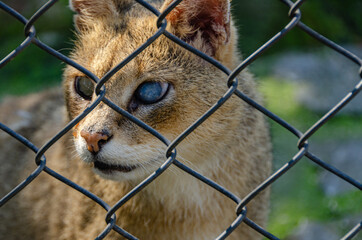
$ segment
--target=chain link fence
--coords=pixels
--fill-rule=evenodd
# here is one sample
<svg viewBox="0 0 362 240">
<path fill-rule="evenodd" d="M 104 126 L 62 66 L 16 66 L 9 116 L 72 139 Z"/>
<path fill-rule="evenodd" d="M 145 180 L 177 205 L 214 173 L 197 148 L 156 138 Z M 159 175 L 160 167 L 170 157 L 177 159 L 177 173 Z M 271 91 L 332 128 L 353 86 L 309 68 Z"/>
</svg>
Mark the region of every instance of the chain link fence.
<svg viewBox="0 0 362 240">
<path fill-rule="evenodd" d="M 345 57 L 360 67 L 359 73 L 356 72 L 356 79 L 362 78 L 362 60 L 358 57 L 320 34 L 301 22 L 301 7 L 305 1 L 301 0 L 294 2 L 286 0 L 274 1 L 278 4 L 286 4 L 290 10 L 286 16 L 290 19 L 289 23 L 285 26 L 263 45 L 239 64 L 237 68 L 230 70 L 215 60 L 176 37 L 166 30 L 167 23 L 165 18 L 182 0 L 175 0 L 164 12 L 160 12 L 146 1 L 140 0 L 134 0 L 139 4 L 146 8 L 158 17 L 157 25 L 158 30 L 141 46 L 100 79 L 88 70 L 42 42 L 38 40 L 34 23 L 55 4 L 58 0 L 50 0 L 39 9 L 29 20 L 4 3 L 0 2 L 1 11 L 5 12 L 24 25 L 25 39 L 17 48 L 0 61 L 0 68 L 2 68 L 30 45 L 33 44 L 63 62 L 72 66 L 97 82 L 95 90 L 97 97 L 91 105 L 81 114 L 70 122 L 55 136 L 43 146 L 39 148 L 22 136 L 0 122 L 0 129 L 15 138 L 36 154 L 35 162 L 37 166 L 33 173 L 5 196 L 0 200 L 0 207 L 7 207 L 3 205 L 9 201 L 36 178 L 41 172 L 45 172 L 96 202 L 99 206 L 107 211 L 105 217 L 107 226 L 96 239 L 103 239 L 113 230 L 128 239 L 138 239 L 116 224 L 115 212 L 140 191 L 165 171 L 173 164 L 187 173 L 203 182 L 222 194 L 234 201 L 237 207 L 235 221 L 217 239 L 224 239 L 241 224 L 245 224 L 269 239 L 280 239 L 261 227 L 247 217 L 247 204 L 252 201 L 256 196 L 276 182 L 284 174 L 298 163 L 303 156 L 320 167 L 334 174 L 336 178 L 341 178 L 358 189 L 362 190 L 362 184 L 338 169 L 322 160 L 310 151 L 308 140 L 314 134 L 352 100 L 361 91 L 362 79 L 358 82 L 354 88 L 327 113 L 305 132 L 300 131 L 237 89 L 238 82 L 237 75 L 259 57 L 279 40 L 287 35 L 292 28 L 299 28 L 307 34 Z M 171 142 L 155 130 L 112 102 L 105 96 L 106 92 L 104 85 L 116 72 L 120 70 L 161 35 L 163 35 L 216 67 L 226 74 L 225 83 L 228 87 L 225 95 L 191 126 Z M 85 117 L 101 102 L 108 105 L 112 109 L 147 131 L 168 146 L 166 153 L 167 159 L 160 168 L 122 198 L 114 206 L 110 206 L 100 198 L 51 169 L 47 165 L 44 155 L 48 149 Z M 177 160 L 176 148 L 180 142 L 228 100 L 233 95 L 235 95 L 293 134 L 298 139 L 297 152 L 293 158 L 269 177 L 243 199 L 185 165 Z M 360 222 L 340 239 L 351 239 L 357 236 L 362 227 L 362 222 Z"/>
</svg>

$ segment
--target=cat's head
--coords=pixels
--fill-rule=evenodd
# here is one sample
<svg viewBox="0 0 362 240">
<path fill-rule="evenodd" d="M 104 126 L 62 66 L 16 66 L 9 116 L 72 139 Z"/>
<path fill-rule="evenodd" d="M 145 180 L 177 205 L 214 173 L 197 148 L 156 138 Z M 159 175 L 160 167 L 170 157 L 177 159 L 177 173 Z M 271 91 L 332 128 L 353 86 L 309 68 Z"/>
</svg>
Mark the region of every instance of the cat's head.
<svg viewBox="0 0 362 240">
<path fill-rule="evenodd" d="M 226 75 L 215 67 L 161 35 L 160 37 L 112 76 L 105 84 L 107 98 L 117 105 L 149 125 L 170 140 L 174 139 L 213 105 L 227 90 Z M 75 61 L 83 66 L 100 78 L 126 58 L 158 31 L 155 15 L 134 1 L 128 0 L 71 0 L 72 9 L 76 12 L 75 23 L 78 33 L 78 39 L 71 57 Z M 77 153 L 85 161 L 93 164 L 95 171 L 105 178 L 116 180 L 133 179 L 146 176 L 156 169 L 166 160 L 165 153 L 166 146 L 149 133 L 142 129 L 101 102 L 98 106 L 83 119 L 74 129 L 74 142 Z M 228 0 L 185 0 L 167 15 L 167 30 L 183 40 L 229 67 L 233 67 L 237 57 L 234 31 L 231 24 L 229 4 Z M 224 145 L 223 140 L 237 125 L 238 120 L 234 115 L 239 115 L 233 103 L 227 103 L 205 122 L 178 147 L 179 160 L 190 161 L 192 165 L 197 165 L 219 151 Z M 65 70 L 64 79 L 65 96 L 69 118 L 73 119 L 95 100 L 94 88 L 95 84 L 84 74 L 69 65 Z M 157 5 L 162 11 L 168 7 L 171 0 Z"/>
</svg>

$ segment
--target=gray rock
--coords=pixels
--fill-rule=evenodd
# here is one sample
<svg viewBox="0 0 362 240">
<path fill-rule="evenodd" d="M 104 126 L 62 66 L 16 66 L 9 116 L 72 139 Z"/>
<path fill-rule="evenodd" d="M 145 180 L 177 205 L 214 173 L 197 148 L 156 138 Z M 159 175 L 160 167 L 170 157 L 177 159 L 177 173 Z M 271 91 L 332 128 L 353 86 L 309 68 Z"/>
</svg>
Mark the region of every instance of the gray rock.
<svg viewBox="0 0 362 240">
<path fill-rule="evenodd" d="M 360 220 L 360 215 L 356 216 L 348 216 L 341 219 L 329 221 L 330 222 L 304 221 L 288 236 L 284 239 L 289 240 L 335 240 L 340 239 L 348 233 Z M 362 239 L 361 233 L 360 233 L 352 239 L 358 240 Z"/>
<path fill-rule="evenodd" d="M 324 48 L 319 50 L 311 52 L 291 52 L 283 54 L 277 58 L 273 65 L 273 72 L 277 77 L 295 81 L 300 86 L 297 90 L 296 95 L 297 100 L 303 105 L 312 110 L 319 112 L 325 112 L 329 110 L 349 93 L 361 79 L 359 75 L 359 66 L 350 60 L 338 53 L 328 48 Z M 356 98 L 341 111 L 347 113 L 362 113 L 362 94 L 358 94 Z M 348 46 L 345 48 L 360 57 L 362 56 L 362 46 Z"/>
<path fill-rule="evenodd" d="M 339 239 L 339 238 L 338 234 L 334 232 L 335 231 L 324 224 L 315 222 L 311 222 L 307 221 L 298 226 L 297 228 L 293 233 L 293 234 L 287 237 L 286 240 L 335 240 Z"/>
<path fill-rule="evenodd" d="M 356 180 L 362 183 L 361 165 L 362 167 L 362 139 L 355 139 L 346 142 L 334 141 L 328 141 L 328 142 L 312 144 L 310 150 L 322 160 L 330 164 Z M 357 188 L 330 172 L 326 170 L 322 170 L 318 179 L 321 186 L 326 195 L 333 196 L 345 193 L 352 190 L 357 190 Z"/>
</svg>

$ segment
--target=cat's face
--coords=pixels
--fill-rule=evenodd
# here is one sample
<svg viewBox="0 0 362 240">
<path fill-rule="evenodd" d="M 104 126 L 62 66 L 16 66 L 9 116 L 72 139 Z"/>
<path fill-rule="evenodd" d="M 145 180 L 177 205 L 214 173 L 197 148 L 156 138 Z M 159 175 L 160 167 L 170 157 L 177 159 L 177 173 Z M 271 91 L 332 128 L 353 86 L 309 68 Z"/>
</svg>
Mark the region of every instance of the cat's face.
<svg viewBox="0 0 362 240">
<path fill-rule="evenodd" d="M 225 76 L 222 72 L 174 43 L 162 35 L 147 48 L 122 68 L 105 83 L 106 91 L 106 97 L 119 107 L 127 111 L 153 128 L 170 140 L 175 138 L 197 119 L 222 96 L 226 89 Z M 166 160 L 165 151 L 167 146 L 149 133 L 101 102 L 98 106 L 83 119 L 74 129 L 74 142 L 77 153 L 85 161 L 91 163 L 97 173 L 106 178 L 120 181 L 127 179 L 143 178 L 158 168 Z M 156 32 L 156 18 L 149 14 L 138 15 L 120 20 L 102 18 L 94 20 L 87 30 L 82 30 L 72 55 L 73 60 L 85 67 L 100 78 L 126 58 Z M 184 141 L 180 148 L 180 159 L 183 155 L 188 159 L 206 155 L 196 148 L 206 148 L 207 152 L 213 152 L 211 148 L 216 147 L 214 141 L 221 136 L 232 120 L 221 112 L 214 115 Z M 70 119 L 74 118 L 95 100 L 94 88 L 95 84 L 81 72 L 72 67 L 68 66 L 64 74 L 64 85 L 67 108 Z M 193 41 L 195 46 L 204 47 L 200 33 Z"/>
</svg>

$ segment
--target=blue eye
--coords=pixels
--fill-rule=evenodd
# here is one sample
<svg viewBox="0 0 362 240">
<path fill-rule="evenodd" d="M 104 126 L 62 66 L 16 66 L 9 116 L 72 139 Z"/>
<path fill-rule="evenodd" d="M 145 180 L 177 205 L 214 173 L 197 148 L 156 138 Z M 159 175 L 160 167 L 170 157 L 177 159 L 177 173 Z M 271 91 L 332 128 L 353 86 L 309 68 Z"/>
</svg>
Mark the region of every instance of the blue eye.
<svg viewBox="0 0 362 240">
<path fill-rule="evenodd" d="M 145 82 L 138 87 L 135 93 L 135 96 L 138 101 L 143 104 L 152 104 L 157 102 L 163 99 L 169 87 L 169 83 L 161 82 Z"/>
</svg>

